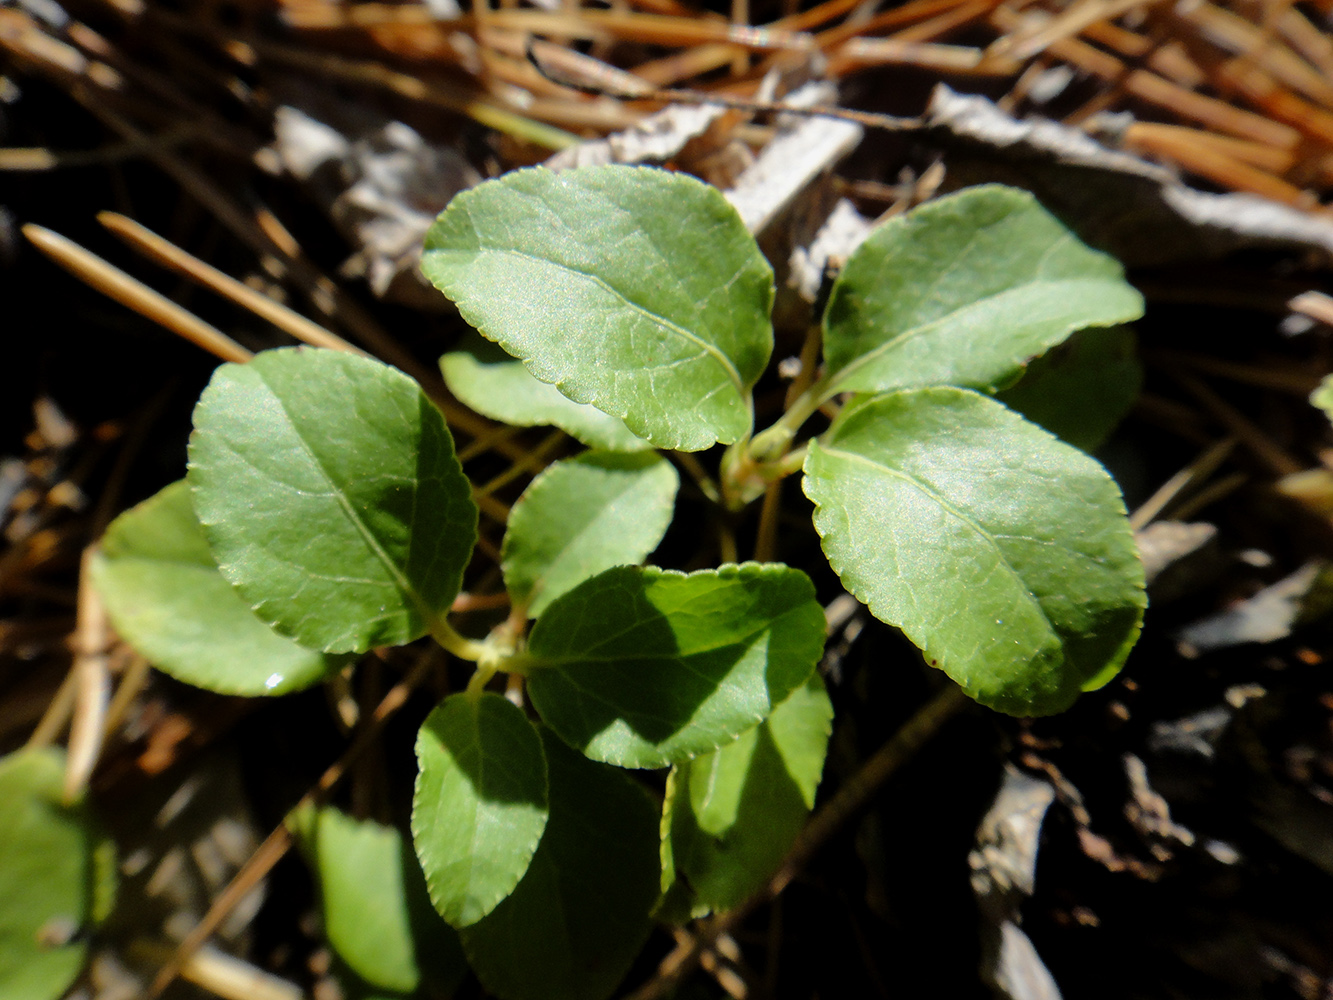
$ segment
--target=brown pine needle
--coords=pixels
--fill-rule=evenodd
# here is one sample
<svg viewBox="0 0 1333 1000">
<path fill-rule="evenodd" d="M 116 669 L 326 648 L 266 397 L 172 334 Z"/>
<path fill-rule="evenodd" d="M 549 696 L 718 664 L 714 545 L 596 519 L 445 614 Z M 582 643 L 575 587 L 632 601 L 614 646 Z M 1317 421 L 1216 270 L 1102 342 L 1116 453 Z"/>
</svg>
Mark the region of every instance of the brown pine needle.
<svg viewBox="0 0 1333 1000">
<path fill-rule="evenodd" d="M 21 229 L 26 238 L 57 263 L 102 293 L 168 329 L 225 361 L 243 363 L 253 356 L 251 352 L 211 325 L 114 266 L 63 236 L 36 224 L 26 224 Z"/>
<path fill-rule="evenodd" d="M 318 324 L 198 259 L 145 227 L 118 213 L 104 211 L 98 214 L 98 221 L 129 245 L 151 259 L 192 280 L 258 315 L 297 339 L 311 345 L 367 356 L 365 352 Z"/>
</svg>

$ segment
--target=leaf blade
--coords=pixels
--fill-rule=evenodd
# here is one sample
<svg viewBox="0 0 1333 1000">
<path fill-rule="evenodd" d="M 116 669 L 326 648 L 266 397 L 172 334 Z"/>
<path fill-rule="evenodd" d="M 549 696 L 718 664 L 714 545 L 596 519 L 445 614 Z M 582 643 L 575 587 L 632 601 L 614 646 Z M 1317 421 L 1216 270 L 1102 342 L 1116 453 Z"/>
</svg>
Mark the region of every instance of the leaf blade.
<svg viewBox="0 0 1333 1000">
<path fill-rule="evenodd" d="M 816 673 L 758 726 L 727 746 L 673 768 L 663 812 L 663 869 L 684 877 L 693 898 L 709 910 L 724 911 L 741 904 L 772 875 L 795 839 L 813 807 L 831 731 L 832 707 L 821 677 Z"/>
<path fill-rule="evenodd" d="M 782 565 L 749 563 L 686 575 L 652 568 L 620 567 L 599 574 L 555 601 L 538 621 L 529 642 L 529 695 L 544 721 L 565 741 L 593 758 L 626 767 L 661 767 L 716 749 L 759 722 L 810 676 L 822 652 L 825 634 L 824 616 L 806 574 Z"/>
<path fill-rule="evenodd" d="M 613 566 L 639 563 L 658 545 L 671 521 L 679 478 L 673 466 L 658 454 L 587 452 L 568 460 L 554 463 L 534 479 L 512 508 L 502 547 L 502 564 L 506 585 L 516 606 L 526 604 L 530 617 L 538 617 L 551 602 L 583 580 Z"/>
<path fill-rule="evenodd" d="M 300 348 L 264 352 L 245 365 L 221 365 L 196 408 L 188 478 L 193 490 L 195 508 L 221 571 L 272 627 L 306 645 L 329 652 L 364 651 L 375 646 L 404 644 L 423 635 L 456 597 L 476 536 L 477 511 L 442 417 L 411 379 L 378 362 L 338 352 Z"/>
<path fill-rule="evenodd" d="M 410 995 L 426 982 L 446 994 L 451 994 L 468 970 L 457 935 L 433 909 L 420 868 L 410 848 L 395 828 L 355 819 L 334 808 L 308 806 L 287 819 L 318 881 L 325 935 L 332 949 L 354 974 L 372 988 Z"/>
<path fill-rule="evenodd" d="M 956 385 L 991 392 L 1014 380 L 1026 359 L 1041 354 L 1076 330 L 1131 321 L 1142 314 L 1142 297 L 1124 281 L 1119 263 L 1083 245 L 1026 192 L 988 184 L 929 202 L 875 230 L 850 258 L 834 286 L 824 315 L 827 397 L 845 391 L 874 392 L 933 385 Z"/>
<path fill-rule="evenodd" d="M 505 353 L 501 347 L 474 333 L 465 338 L 457 349 L 442 356 L 439 364 L 449 390 L 471 409 L 489 418 L 514 426 L 556 426 L 589 447 L 628 452 L 645 450 L 652 446 L 627 428 L 621 420 L 589 404 L 576 402 L 564 395 L 553 385 L 536 379 L 520 361 Z"/>
<path fill-rule="evenodd" d="M 1017 383 L 995 395 L 998 400 L 1081 450 L 1092 452 L 1104 442 L 1132 406 L 1140 391 L 1143 376 L 1136 352 L 1137 340 L 1131 328 L 1119 326 L 1081 330 L 1039 358 L 1034 359 Z"/>
<path fill-rule="evenodd" d="M 301 646 L 266 626 L 218 571 L 194 513 L 187 482 L 178 481 L 122 515 L 110 524 L 92 566 L 93 579 L 117 632 L 155 666 L 186 683 L 225 694 L 248 695 L 282 694 L 311 686 L 343 666 L 346 658 L 323 654 Z"/>
<path fill-rule="evenodd" d="M 468 323 L 525 363 L 532 374 L 577 402 L 590 403 L 624 421 L 631 431 L 661 448 L 696 450 L 740 439 L 752 425 L 750 392 L 771 355 L 772 272 L 734 210 L 716 190 L 689 177 L 646 168 L 607 166 L 552 173 L 540 168 L 514 172 L 458 195 L 427 234 L 421 270 L 456 303 Z"/>
<path fill-rule="evenodd" d="M 460 694 L 447 697 L 429 716 L 418 733 L 417 752 L 420 767 L 413 802 L 411 831 L 434 906 L 456 929 L 475 923 L 493 910 L 521 880 L 543 835 L 548 816 L 546 760 L 539 737 L 521 710 L 498 695 L 484 693 L 478 696 Z"/>
<path fill-rule="evenodd" d="M 651 929 L 649 911 L 658 894 L 657 815 L 643 790 L 621 771 L 589 760 L 568 748 L 543 726 L 541 733 L 551 775 L 551 821 L 522 884 L 488 916 L 461 931 L 464 949 L 486 989 L 508 1000 L 604 1000 L 623 978 Z"/>
<path fill-rule="evenodd" d="M 17 1000 L 58 1000 L 77 976 L 85 961 L 88 945 L 82 934 L 96 918 L 93 904 L 100 890 L 90 882 L 99 875 L 94 858 L 99 841 L 83 803 L 66 806 L 62 801 L 64 754 L 51 749 L 28 749 L 0 757 L 0 835 L 0 950 L 0 995 Z"/>
<path fill-rule="evenodd" d="M 880 619 L 898 627 L 975 700 L 1013 715 L 1049 714 L 1068 707 L 1083 687 L 1119 667 L 1137 637 L 1145 605 L 1143 575 L 1118 489 L 1098 463 L 986 397 L 962 389 L 940 388 L 897 392 L 853 401 L 807 457 L 803 487 L 816 506 L 814 518 L 827 557 L 847 588 Z"/>
</svg>

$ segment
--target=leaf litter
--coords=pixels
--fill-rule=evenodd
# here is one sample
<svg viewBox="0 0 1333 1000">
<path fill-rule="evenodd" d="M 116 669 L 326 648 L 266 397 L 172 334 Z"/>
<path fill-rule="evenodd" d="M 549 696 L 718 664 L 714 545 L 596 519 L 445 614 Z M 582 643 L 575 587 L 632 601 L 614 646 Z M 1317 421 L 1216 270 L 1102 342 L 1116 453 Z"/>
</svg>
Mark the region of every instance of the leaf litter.
<svg viewBox="0 0 1333 1000">
<path fill-rule="evenodd" d="M 843 986 L 977 995 L 982 948 L 966 881 L 970 833 L 1014 816 L 1004 789 L 1035 788 L 1023 837 L 977 842 L 1028 874 L 988 925 L 1014 963 L 985 974 L 1008 996 L 1087 995 L 1090 988 L 1128 996 L 1317 997 L 1333 982 L 1328 846 L 1333 797 L 1328 619 L 1309 584 L 1329 546 L 1326 510 L 1291 504 L 1272 488 L 1277 473 L 1324 468 L 1331 431 L 1288 373 L 1317 378 L 1331 367 L 1327 328 L 1292 301 L 1327 291 L 1331 49 L 1316 6 L 1263 13 L 1258 4 L 923 4 L 857 9 L 836 3 L 752 10 L 759 33 L 668 1 L 608 10 L 507 8 L 481 16 L 449 9 L 289 0 L 276 9 L 283 31 L 138 0 L 101 7 L 19 4 L 0 11 L 8 140 L 0 161 L 23 185 L 5 207 L 21 219 L 75 231 L 114 197 L 145 222 L 375 351 L 419 355 L 429 377 L 449 320 L 412 318 L 360 293 L 413 302 L 413 233 L 458 189 L 501 169 L 542 161 L 554 150 L 683 168 L 747 200 L 794 288 L 779 329 L 798 374 L 803 331 L 825 275 L 875 223 L 943 190 L 994 178 L 1028 187 L 1090 241 L 1126 259 L 1150 302 L 1140 341 L 1178 353 L 1153 360 L 1129 421 L 1097 455 L 1139 502 L 1226 437 L 1241 442 L 1231 457 L 1171 493 L 1160 516 L 1191 525 L 1163 554 L 1144 646 L 1104 695 L 1064 716 L 933 747 L 854 824 L 844 856 L 819 860 L 814 884 L 793 886 L 778 927 L 761 912 L 738 958 L 703 964 L 720 984 L 770 981 L 790 996 L 836 971 Z M 6 748 L 59 736 L 80 552 L 115 513 L 176 478 L 155 439 L 181 435 L 170 402 L 145 402 L 181 357 L 155 346 L 136 377 L 122 348 L 70 347 L 54 330 L 89 318 L 140 339 L 157 335 L 51 275 L 28 252 L 13 263 L 14 315 L 43 316 L 41 328 L 16 320 L 3 467 L 5 550 L 0 556 L 0 680 Z M 384 683 L 334 681 L 328 698 L 254 710 L 141 671 L 120 645 L 109 656 L 120 704 L 93 783 L 94 800 L 116 830 L 155 814 L 137 791 L 168 799 L 224 756 L 251 777 L 244 792 L 209 800 L 244 855 L 266 830 L 253 816 L 284 811 L 340 752 L 346 727 L 369 714 Z M 876 667 L 905 651 L 871 622 L 831 649 L 842 780 L 894 722 Z M 216 877 L 187 890 L 174 889 L 151 918 L 130 915 L 97 940 L 88 997 L 141 988 L 161 963 L 130 944 L 181 937 L 222 890 Z M 318 191 L 260 172 L 265 144 L 296 119 L 276 97 L 302 77 L 340 91 L 358 116 L 306 140 L 329 183 Z M 255 972 L 314 987 L 336 975 L 291 906 L 264 911 L 288 929 L 263 932 L 253 903 L 233 909 L 219 944 L 243 956 Z M 572 89 L 544 75 L 526 58 L 525 37 L 536 31 L 559 44 L 645 84 L 635 95 Z M 476 418 L 459 435 L 474 477 L 535 453 L 537 431 L 506 437 Z M 895 133 L 834 119 L 775 115 L 812 78 L 836 102 L 913 121 Z M 373 758 L 353 769 L 345 795 L 363 815 L 386 814 L 392 769 Z M 253 779 L 292 748 L 262 729 L 279 720 L 317 733 L 284 789 Z M 40 371 L 73 417 L 61 431 L 28 415 Z M 286 342 L 248 316 L 212 310 L 227 330 L 257 349 Z M 516 491 L 483 506 L 495 580 L 500 522 Z M 698 105 L 651 99 L 652 87 L 701 90 Z M 80 130 L 50 127 L 78 101 Z M 484 566 L 461 599 L 485 598 Z M 709 96 L 760 100 L 754 108 L 707 102 Z M 892 698 L 925 700 L 924 681 Z M 142 860 L 124 838 L 121 868 Z M 948 83 L 927 100 L 921 81 Z"/>
</svg>

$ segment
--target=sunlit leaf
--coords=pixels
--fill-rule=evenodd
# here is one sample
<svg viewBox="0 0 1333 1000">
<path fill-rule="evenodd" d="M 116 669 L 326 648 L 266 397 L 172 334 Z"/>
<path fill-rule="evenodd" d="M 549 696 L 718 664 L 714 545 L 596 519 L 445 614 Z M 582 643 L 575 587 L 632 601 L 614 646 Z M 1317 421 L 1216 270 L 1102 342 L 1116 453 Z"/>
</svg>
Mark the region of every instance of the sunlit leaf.
<svg viewBox="0 0 1333 1000">
<path fill-rule="evenodd" d="M 551 465 L 531 483 L 510 513 L 502 550 L 505 583 L 515 604 L 526 605 L 529 616 L 536 617 L 556 598 L 589 577 L 617 565 L 640 563 L 659 543 L 671 520 L 679 478 L 673 466 L 657 453 L 618 454 L 607 452 L 588 452 Z"/>
<path fill-rule="evenodd" d="M 1084 687 L 1102 682 L 1123 663 L 1138 634 L 1144 607 L 1143 574 L 1118 488 L 1098 463 L 989 398 L 964 390 L 940 387 L 862 398 L 848 406 L 823 438 L 812 444 L 805 465 L 804 491 L 817 504 L 814 518 L 826 555 L 845 586 L 881 619 L 902 629 L 932 664 L 944 670 L 977 701 L 1015 715 L 1048 714 L 1066 709 Z"/>
<path fill-rule="evenodd" d="M 726 744 L 762 720 L 808 678 L 822 653 L 825 636 L 824 616 L 806 574 L 779 564 L 748 563 L 688 574 L 638 567 L 613 568 L 587 581 L 551 603 L 533 630 L 529 645 L 529 693 L 535 707 L 557 735 L 592 758 L 628 767 L 659 767 L 689 759 Z"/>
<path fill-rule="evenodd" d="M 224 693 L 246 695 L 278 694 L 310 686 L 338 668 L 346 660 L 307 649 L 267 627 L 218 571 L 192 508 L 188 485 L 181 480 L 118 517 L 108 528 L 92 568 L 93 578 L 118 633 L 156 667 L 189 684 Z"/>
<path fill-rule="evenodd" d="M 413 802 L 412 827 L 414 843 L 435 907 L 453 927 L 465 927 L 482 918 L 513 890 L 525 873 L 548 821 L 546 763 L 539 737 L 522 710 L 496 694 L 464 694 L 449 696 L 429 716 L 418 734 L 417 753 L 420 768 Z"/>
<path fill-rule="evenodd" d="M 264 352 L 246 365 L 226 364 L 218 369 L 195 410 L 189 476 L 196 511 L 222 573 L 273 627 L 306 645 L 334 653 L 408 642 L 426 633 L 449 610 L 475 542 L 477 511 L 442 417 L 413 381 L 393 368 L 351 354 L 301 348 Z"/>
<path fill-rule="evenodd" d="M 657 812 L 642 788 L 617 769 L 587 759 L 567 748 L 545 728 L 541 730 L 550 773 L 550 821 L 523 882 L 488 917 L 460 931 L 464 948 L 483 986 L 503 1000 L 601 1000 L 612 992 L 628 970 L 650 930 L 649 911 L 658 895 Z"/>
<path fill-rule="evenodd" d="M 524 362 L 532 374 L 576 401 L 589 403 L 623 420 L 633 432 L 661 448 L 696 450 L 741 439 L 752 427 L 751 390 L 769 360 L 773 343 L 769 317 L 773 296 L 772 271 L 736 213 L 719 191 L 690 177 L 647 168 L 604 165 L 554 173 L 541 168 L 516 171 L 457 195 L 428 233 L 422 259 L 422 273 L 455 302 L 469 324 Z"/>
<path fill-rule="evenodd" d="M 824 318 L 828 394 L 950 384 L 992 391 L 1012 382 L 1025 362 L 1080 329 L 1126 322 L 1142 315 L 1142 297 L 1124 281 L 1121 267 L 1113 258 L 1088 248 L 1025 191 L 988 184 L 930 202 L 877 228 L 852 254 L 834 286 Z"/>
</svg>

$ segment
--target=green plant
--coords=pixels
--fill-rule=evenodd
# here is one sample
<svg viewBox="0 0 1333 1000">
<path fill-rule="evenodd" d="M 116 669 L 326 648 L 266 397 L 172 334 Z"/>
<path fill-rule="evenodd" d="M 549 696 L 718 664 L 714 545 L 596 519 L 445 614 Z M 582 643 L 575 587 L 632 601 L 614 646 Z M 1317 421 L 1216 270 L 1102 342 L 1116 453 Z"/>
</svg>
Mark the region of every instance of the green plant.
<svg viewBox="0 0 1333 1000">
<path fill-rule="evenodd" d="M 754 389 L 771 362 L 773 271 L 720 193 L 684 175 L 616 167 L 513 173 L 457 197 L 427 236 L 422 269 L 487 340 L 467 341 L 440 362 L 451 390 L 483 414 L 514 425 L 555 424 L 594 449 L 547 466 L 514 505 L 499 555 L 512 613 L 486 636 L 464 637 L 449 620 L 476 547 L 478 510 L 442 415 L 411 380 L 376 361 L 322 350 L 278 350 L 220 368 L 197 406 L 188 478 L 124 515 L 108 531 L 95 575 L 118 630 L 162 668 L 191 683 L 240 694 L 278 693 L 315 683 L 371 648 L 432 639 L 477 668 L 465 690 L 445 698 L 420 729 L 412 835 L 429 894 L 485 986 L 503 998 L 604 997 L 622 978 L 658 915 L 671 920 L 737 905 L 772 873 L 814 803 L 833 713 L 817 671 L 826 629 L 814 586 L 802 569 L 764 560 L 686 572 L 641 566 L 671 524 L 678 474 L 656 448 L 685 454 L 725 444 L 715 481 L 696 460 L 680 460 L 727 518 L 765 496 L 758 532 L 762 560 L 772 548 L 782 480 L 800 471 L 824 551 L 843 585 L 980 703 L 1017 715 L 1056 713 L 1118 672 L 1138 634 L 1145 602 L 1142 574 L 1118 489 L 1098 463 L 993 398 L 1004 389 L 1022 406 L 1024 366 L 1080 330 L 1132 321 L 1142 306 L 1114 261 L 1082 245 L 1027 194 L 996 186 L 966 190 L 883 225 L 847 261 L 782 415 L 756 434 Z M 394 945 L 368 951 L 348 941 L 346 914 L 365 904 L 401 911 L 414 874 L 396 878 L 387 903 L 372 879 L 339 879 L 329 856 L 398 858 L 394 831 L 358 830 L 327 810 L 295 821 L 322 883 L 331 939 L 346 963 L 374 990 L 402 995 L 424 988 L 417 968 L 375 959 L 409 949 L 421 919 L 398 919 Z M 1051 389 L 1027 394 L 1043 403 L 1126 343 L 1115 328 L 1033 368 Z M 1109 405 L 1068 423 L 1082 442 L 1097 440 L 1119 415 Z M 624 770 L 670 768 L 662 806 Z M 521 681 L 531 712 L 489 689 L 499 674 Z M 1043 418 L 1057 426 L 1068 410 L 1047 406 Z"/>
</svg>

